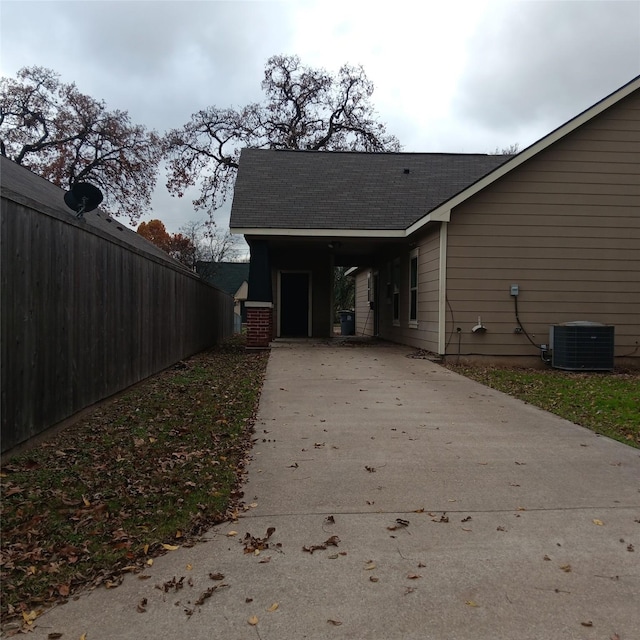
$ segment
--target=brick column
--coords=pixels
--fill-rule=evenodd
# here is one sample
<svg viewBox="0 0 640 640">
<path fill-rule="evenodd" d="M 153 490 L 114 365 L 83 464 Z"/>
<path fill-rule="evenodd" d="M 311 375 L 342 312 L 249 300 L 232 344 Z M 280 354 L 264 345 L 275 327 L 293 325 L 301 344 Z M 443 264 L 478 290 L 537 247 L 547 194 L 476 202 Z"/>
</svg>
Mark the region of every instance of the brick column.
<svg viewBox="0 0 640 640">
<path fill-rule="evenodd" d="M 262 349 L 269 348 L 270 343 L 273 338 L 273 303 L 267 302 L 256 302 L 246 301 L 245 305 L 247 316 L 247 349 Z"/>
</svg>

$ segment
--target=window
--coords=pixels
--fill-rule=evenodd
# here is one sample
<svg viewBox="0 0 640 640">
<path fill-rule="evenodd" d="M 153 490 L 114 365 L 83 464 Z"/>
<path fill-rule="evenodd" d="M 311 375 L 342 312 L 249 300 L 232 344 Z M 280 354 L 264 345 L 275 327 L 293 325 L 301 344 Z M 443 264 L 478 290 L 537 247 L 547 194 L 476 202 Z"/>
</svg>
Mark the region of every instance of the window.
<svg viewBox="0 0 640 640">
<path fill-rule="evenodd" d="M 416 248 L 411 252 L 410 257 L 409 280 L 410 299 L 409 310 L 409 324 L 415 327 L 418 323 L 418 249 Z"/>
<path fill-rule="evenodd" d="M 393 296 L 392 294 L 393 310 L 393 325 L 400 325 L 400 259 L 398 258 L 393 261 L 392 272 L 392 282 L 393 288 L 392 287 Z"/>
</svg>

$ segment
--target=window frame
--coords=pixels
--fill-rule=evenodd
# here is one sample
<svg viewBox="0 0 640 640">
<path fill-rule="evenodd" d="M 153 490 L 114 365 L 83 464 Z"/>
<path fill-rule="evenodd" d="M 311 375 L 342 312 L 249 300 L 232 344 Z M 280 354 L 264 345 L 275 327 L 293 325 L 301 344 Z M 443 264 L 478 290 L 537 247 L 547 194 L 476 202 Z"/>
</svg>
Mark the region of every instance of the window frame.
<svg viewBox="0 0 640 640">
<path fill-rule="evenodd" d="M 414 328 L 418 327 L 419 294 L 418 296 L 419 286 L 419 250 L 416 246 L 409 254 L 409 289 L 408 312 L 408 318 L 409 326 Z"/>
</svg>

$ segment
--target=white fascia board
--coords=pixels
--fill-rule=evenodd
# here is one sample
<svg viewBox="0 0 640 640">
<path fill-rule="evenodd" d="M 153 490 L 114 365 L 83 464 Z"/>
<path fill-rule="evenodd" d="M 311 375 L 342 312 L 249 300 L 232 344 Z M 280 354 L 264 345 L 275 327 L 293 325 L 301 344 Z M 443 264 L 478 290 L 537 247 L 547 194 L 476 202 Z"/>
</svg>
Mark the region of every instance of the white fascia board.
<svg viewBox="0 0 640 640">
<path fill-rule="evenodd" d="M 437 221 L 449 222 L 452 209 L 491 184 L 570 133 L 640 88 L 640 75 L 638 77 L 620 89 L 558 128 L 524 150 L 480 180 L 439 206 L 407 228 L 406 233 L 409 236 L 430 222 Z"/>
<path fill-rule="evenodd" d="M 349 276 L 356 275 L 354 274 L 362 268 L 363 267 L 352 267 L 345 271 L 344 276 Z"/>
<path fill-rule="evenodd" d="M 407 235 L 406 230 L 402 229 L 396 230 L 367 230 L 345 229 L 298 229 L 284 228 L 280 229 L 268 228 L 230 228 L 230 232 L 235 235 L 278 236 L 301 237 L 310 237 L 337 238 L 341 237 L 352 238 L 403 238 Z"/>
</svg>

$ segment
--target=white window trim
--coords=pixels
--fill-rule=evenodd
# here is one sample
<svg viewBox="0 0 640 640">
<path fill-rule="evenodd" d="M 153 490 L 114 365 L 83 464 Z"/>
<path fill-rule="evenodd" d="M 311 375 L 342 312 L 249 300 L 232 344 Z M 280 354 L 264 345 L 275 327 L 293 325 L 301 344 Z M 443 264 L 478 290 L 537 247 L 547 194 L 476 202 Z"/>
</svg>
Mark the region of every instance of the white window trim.
<svg viewBox="0 0 640 640">
<path fill-rule="evenodd" d="M 419 263 L 418 258 L 419 254 L 419 250 L 417 247 L 411 251 L 409 257 L 409 278 L 408 282 L 409 286 L 408 288 L 409 292 L 408 307 L 408 324 L 410 328 L 418 328 L 418 321 L 419 299 L 418 300 L 419 284 L 418 271 Z M 416 282 L 415 287 L 411 287 L 411 273 L 412 263 L 415 258 L 416 262 Z M 415 290 L 416 301 L 415 318 L 411 318 L 411 299 L 413 290 Z"/>
<path fill-rule="evenodd" d="M 400 258 L 395 258 L 392 262 L 392 314 L 393 326 L 400 327 L 400 282 L 398 282 L 400 274 L 400 269 L 401 263 Z M 396 316 L 396 310 L 395 299 L 396 295 L 398 296 L 397 317 Z"/>
</svg>

